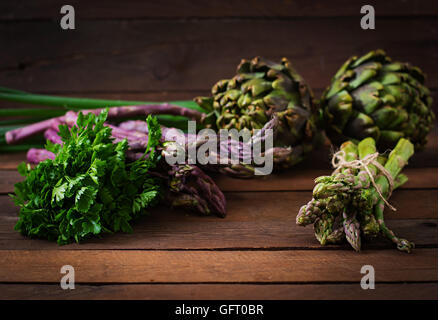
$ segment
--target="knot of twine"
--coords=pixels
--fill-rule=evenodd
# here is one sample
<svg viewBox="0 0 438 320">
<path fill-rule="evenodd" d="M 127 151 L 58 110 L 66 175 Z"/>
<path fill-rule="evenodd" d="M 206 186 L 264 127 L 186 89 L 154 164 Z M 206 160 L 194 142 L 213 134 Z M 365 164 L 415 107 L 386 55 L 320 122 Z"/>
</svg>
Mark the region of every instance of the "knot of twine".
<svg viewBox="0 0 438 320">
<path fill-rule="evenodd" d="M 344 151 L 340 150 L 333 155 L 332 161 L 332 165 L 335 169 L 334 174 L 338 173 L 341 169 L 345 168 L 358 169 L 364 169 L 368 175 L 372 184 L 376 190 L 380 198 L 391 210 L 396 211 L 396 208 L 391 205 L 385 198 L 381 192 L 380 188 L 376 183 L 372 173 L 368 166 L 373 165 L 380 170 L 380 172 L 388 179 L 389 186 L 388 199 L 391 195 L 394 187 L 394 180 L 390 173 L 377 161 L 379 154 L 378 152 L 366 156 L 362 159 L 347 161 L 345 160 L 346 155 Z"/>
</svg>

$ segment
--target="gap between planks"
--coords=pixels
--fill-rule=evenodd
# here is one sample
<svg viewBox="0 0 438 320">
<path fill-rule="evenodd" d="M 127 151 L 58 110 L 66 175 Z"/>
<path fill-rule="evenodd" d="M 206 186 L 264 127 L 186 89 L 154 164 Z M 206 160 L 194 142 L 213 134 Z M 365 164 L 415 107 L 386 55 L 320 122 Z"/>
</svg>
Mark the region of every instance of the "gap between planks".
<svg viewBox="0 0 438 320">
<path fill-rule="evenodd" d="M 89 285 L 76 284 L 75 290 L 62 290 L 58 284 L 0 284 L 0 299 L 100 299 L 127 299 L 131 300 L 148 299 L 185 300 L 189 299 L 204 300 L 230 299 L 237 300 L 255 299 L 260 300 L 311 299 L 323 300 L 344 299 L 418 299 L 426 300 L 438 298 L 438 283 L 376 283 L 375 290 L 363 290 L 358 283 L 354 284 L 284 284 L 280 285 L 264 284 L 260 285 L 252 284 L 124 284 Z"/>
<path fill-rule="evenodd" d="M 296 170 L 292 169 L 280 174 L 273 174 L 266 177 L 242 180 L 221 175 L 213 174 L 212 176 L 222 191 L 227 192 L 273 191 L 311 191 L 314 186 L 314 179 L 319 176 L 331 174 L 332 170 L 316 169 L 312 169 Z M 409 178 L 408 182 L 399 189 L 438 189 L 438 167 L 435 168 L 407 168 L 403 171 Z M 15 184 L 23 179 L 16 170 L 0 170 L 0 195 L 3 194 L 13 193 Z"/>
</svg>

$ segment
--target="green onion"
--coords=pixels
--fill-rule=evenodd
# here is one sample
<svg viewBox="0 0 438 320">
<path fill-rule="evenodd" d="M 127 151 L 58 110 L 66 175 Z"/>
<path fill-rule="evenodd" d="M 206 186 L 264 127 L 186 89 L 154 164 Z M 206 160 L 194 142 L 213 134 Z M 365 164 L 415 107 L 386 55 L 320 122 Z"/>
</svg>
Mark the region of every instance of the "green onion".
<svg viewBox="0 0 438 320">
<path fill-rule="evenodd" d="M 90 109 L 120 106 L 154 104 L 161 102 L 130 101 L 84 98 L 79 98 L 56 96 L 12 92 L 7 92 L 14 89 L 3 88 L 0 92 L 0 100 L 39 105 L 45 106 L 60 107 L 71 109 Z M 204 111 L 193 101 L 173 101 L 169 104 L 172 104 L 201 111 Z"/>
</svg>

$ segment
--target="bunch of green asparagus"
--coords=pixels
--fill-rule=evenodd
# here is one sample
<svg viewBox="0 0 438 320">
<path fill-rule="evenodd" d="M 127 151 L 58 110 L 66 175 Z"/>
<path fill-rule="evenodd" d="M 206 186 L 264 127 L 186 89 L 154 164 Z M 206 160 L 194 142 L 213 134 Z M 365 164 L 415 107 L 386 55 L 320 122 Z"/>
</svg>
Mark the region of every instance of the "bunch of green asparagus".
<svg viewBox="0 0 438 320">
<path fill-rule="evenodd" d="M 401 171 L 414 152 L 414 146 L 409 140 L 401 138 L 387 158 L 377 153 L 375 140 L 370 137 L 360 141 L 357 145 L 351 141 L 344 142 L 341 146 L 340 150 L 334 157 L 333 163 L 336 169 L 331 176 L 320 176 L 315 181 L 316 185 L 313 191 L 313 198 L 306 205 L 302 206 L 296 219 L 297 224 L 303 226 L 313 224 L 316 238 L 322 245 L 339 243 L 346 239 L 357 252 L 361 249 L 361 238 L 370 239 L 375 238 L 380 234 L 391 240 L 400 251 L 410 252 L 414 245 L 413 243 L 398 237 L 385 225 L 383 213 L 385 204 L 395 210 L 388 201 L 392 191 L 406 182 L 407 178 Z"/>
</svg>

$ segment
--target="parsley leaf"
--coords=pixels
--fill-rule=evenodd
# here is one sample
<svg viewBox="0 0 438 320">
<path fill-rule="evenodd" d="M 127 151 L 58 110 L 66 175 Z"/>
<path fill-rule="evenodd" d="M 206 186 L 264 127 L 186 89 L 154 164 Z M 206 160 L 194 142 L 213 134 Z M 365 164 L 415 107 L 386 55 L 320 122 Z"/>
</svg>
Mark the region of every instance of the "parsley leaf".
<svg viewBox="0 0 438 320">
<path fill-rule="evenodd" d="M 56 241 L 61 245 L 75 241 L 79 242 L 90 237 L 119 231 L 132 232 L 132 221 L 146 214 L 146 210 L 158 203 L 163 194 L 162 181 L 149 172 L 155 168 L 161 156 L 157 149 L 160 145 L 161 131 L 157 119 L 149 116 L 147 120 L 149 128 L 149 138 L 146 151 L 141 159 L 128 163 L 126 157 L 129 143 L 125 140 L 114 144 L 110 128 L 104 125 L 108 113 L 107 109 L 97 116 L 91 113 L 84 115 L 80 112 L 75 126 L 70 129 L 64 125 L 59 126 L 59 135 L 63 142 L 62 146 L 47 143 L 46 149 L 55 153 L 55 160 L 44 160 L 33 169 L 23 162 L 17 169 L 26 179 L 16 184 L 13 198 L 16 205 L 20 206 L 19 220 L 14 228 L 24 235 Z"/>
</svg>

